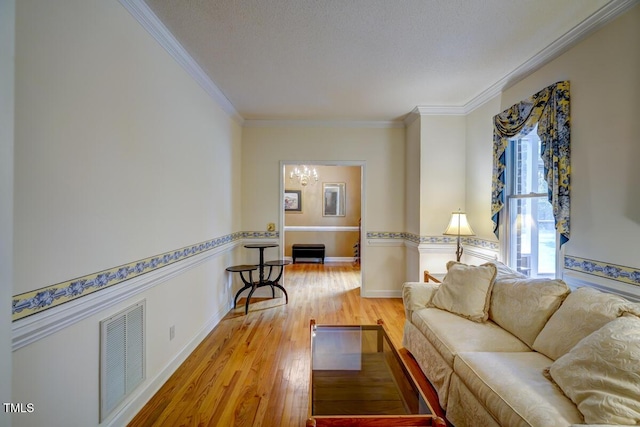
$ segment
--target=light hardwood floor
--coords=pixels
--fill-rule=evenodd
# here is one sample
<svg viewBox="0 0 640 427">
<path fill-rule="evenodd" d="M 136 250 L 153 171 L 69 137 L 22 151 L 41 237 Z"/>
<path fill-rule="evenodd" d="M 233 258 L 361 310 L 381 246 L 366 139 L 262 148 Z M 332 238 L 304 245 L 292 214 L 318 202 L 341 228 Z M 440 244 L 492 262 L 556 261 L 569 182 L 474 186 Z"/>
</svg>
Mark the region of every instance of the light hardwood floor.
<svg viewBox="0 0 640 427">
<path fill-rule="evenodd" d="M 289 304 L 285 305 L 283 298 L 252 303 L 248 315 L 244 316 L 244 306 L 239 303 L 237 309 L 230 312 L 203 341 L 132 421 L 128 426 L 304 426 L 307 417 L 310 368 L 310 348 L 309 321 L 313 318 L 320 324 L 375 324 L 377 319 L 383 319 L 394 345 L 400 349 L 404 319 L 403 303 L 400 298 L 374 299 L 360 297 L 360 271 L 349 263 L 295 264 L 286 267 L 282 283 L 289 294 Z"/>
</svg>

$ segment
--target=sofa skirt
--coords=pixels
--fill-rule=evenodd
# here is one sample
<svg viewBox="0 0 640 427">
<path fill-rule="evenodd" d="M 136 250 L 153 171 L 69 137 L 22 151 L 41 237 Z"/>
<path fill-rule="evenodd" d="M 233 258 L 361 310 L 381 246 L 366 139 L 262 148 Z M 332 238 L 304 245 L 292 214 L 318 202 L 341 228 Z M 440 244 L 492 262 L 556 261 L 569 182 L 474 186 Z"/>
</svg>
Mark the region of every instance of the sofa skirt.
<svg viewBox="0 0 640 427">
<path fill-rule="evenodd" d="M 484 407 L 468 389 L 457 375 L 453 374 L 451 381 L 451 388 L 449 396 L 449 409 L 446 414 L 447 420 L 457 427 L 500 427 L 500 425 L 487 411 Z"/>
<path fill-rule="evenodd" d="M 440 405 L 446 412 L 450 380 L 453 371 L 437 350 L 409 320 L 405 321 L 403 340 L 403 346 L 410 352 L 417 362 L 423 372 L 435 389 L 438 395 Z"/>
</svg>

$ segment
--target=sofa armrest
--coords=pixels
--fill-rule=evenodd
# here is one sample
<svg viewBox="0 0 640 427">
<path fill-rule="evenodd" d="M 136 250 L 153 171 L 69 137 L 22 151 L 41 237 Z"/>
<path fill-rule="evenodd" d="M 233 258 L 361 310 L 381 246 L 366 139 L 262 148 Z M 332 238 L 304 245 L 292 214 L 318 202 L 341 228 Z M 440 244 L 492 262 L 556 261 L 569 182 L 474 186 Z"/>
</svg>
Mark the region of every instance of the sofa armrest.
<svg viewBox="0 0 640 427">
<path fill-rule="evenodd" d="M 414 310 L 426 307 L 433 295 L 433 294 L 438 288 L 440 284 L 431 282 L 427 283 L 417 282 L 407 282 L 403 284 L 402 291 L 403 304 L 404 306 L 406 319 L 411 321 L 411 317 Z"/>
</svg>

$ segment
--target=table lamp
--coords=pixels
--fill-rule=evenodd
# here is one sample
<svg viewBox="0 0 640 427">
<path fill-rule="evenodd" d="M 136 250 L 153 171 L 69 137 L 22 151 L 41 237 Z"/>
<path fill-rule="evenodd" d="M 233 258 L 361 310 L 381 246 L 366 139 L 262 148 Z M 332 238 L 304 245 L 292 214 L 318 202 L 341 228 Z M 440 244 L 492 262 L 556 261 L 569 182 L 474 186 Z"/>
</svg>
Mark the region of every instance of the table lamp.
<svg viewBox="0 0 640 427">
<path fill-rule="evenodd" d="M 476 235 L 472 229 L 469 224 L 465 213 L 458 210 L 457 212 L 453 212 L 451 217 L 450 222 L 443 234 L 444 235 L 452 235 L 457 236 L 457 247 L 456 254 L 457 260 L 459 263 L 463 252 L 460 236 L 471 236 Z"/>
</svg>

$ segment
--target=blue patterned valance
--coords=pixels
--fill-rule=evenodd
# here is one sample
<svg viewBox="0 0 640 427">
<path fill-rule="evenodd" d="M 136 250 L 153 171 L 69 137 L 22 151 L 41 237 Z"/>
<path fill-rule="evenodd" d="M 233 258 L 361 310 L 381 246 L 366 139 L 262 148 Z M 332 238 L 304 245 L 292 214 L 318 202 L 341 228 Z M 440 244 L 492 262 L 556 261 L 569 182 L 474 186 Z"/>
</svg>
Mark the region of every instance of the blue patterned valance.
<svg viewBox="0 0 640 427">
<path fill-rule="evenodd" d="M 548 185 L 548 198 L 553 208 L 556 229 L 560 234 L 560 245 L 566 243 L 570 236 L 570 106 L 569 81 L 562 81 L 548 87 L 537 93 L 530 98 L 515 105 L 494 117 L 494 144 L 491 212 L 494 225 L 494 231 L 497 236 L 500 222 L 500 214 L 504 204 L 505 171 L 506 167 L 505 152 L 510 139 L 528 134 L 538 124 L 538 137 L 541 141 L 541 155 L 544 165 L 545 179 Z"/>
</svg>

